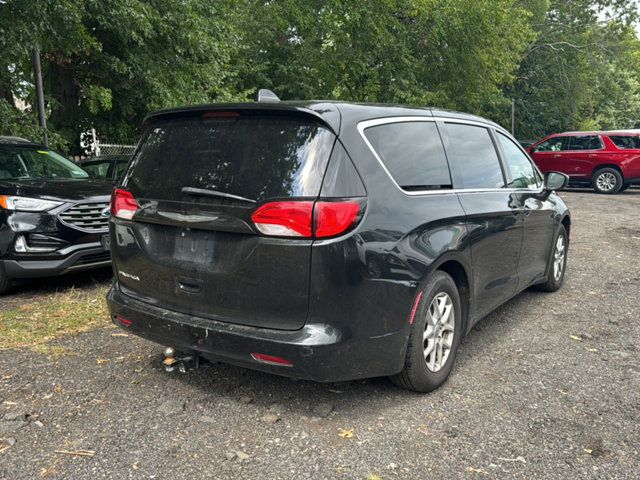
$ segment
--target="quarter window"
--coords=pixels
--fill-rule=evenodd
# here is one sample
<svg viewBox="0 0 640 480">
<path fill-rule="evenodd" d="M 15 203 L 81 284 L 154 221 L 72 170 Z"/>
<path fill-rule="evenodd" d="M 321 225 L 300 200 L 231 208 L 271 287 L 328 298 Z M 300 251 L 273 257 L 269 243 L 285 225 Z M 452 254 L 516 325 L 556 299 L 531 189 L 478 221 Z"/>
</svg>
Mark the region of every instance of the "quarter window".
<svg viewBox="0 0 640 480">
<path fill-rule="evenodd" d="M 603 148 L 603 146 L 599 136 L 595 135 L 585 135 L 583 136 L 573 136 L 569 137 L 569 141 L 568 145 L 567 150 L 572 151 L 591 150 L 595 150 Z"/>
<path fill-rule="evenodd" d="M 414 191 L 434 189 L 451 188 L 452 184 L 449 170 L 443 146 L 435 122 L 397 122 L 367 128 L 364 133 L 366 137 L 392 177 L 401 188 L 408 191 Z"/>
<path fill-rule="evenodd" d="M 498 132 L 497 136 L 503 152 L 505 161 L 511 174 L 511 180 L 508 186 L 514 188 L 522 188 L 537 189 L 541 186 L 539 177 L 529 159 L 513 141 L 501 133 Z"/>
<path fill-rule="evenodd" d="M 495 148 L 489 132 L 486 128 L 466 124 L 446 123 L 445 126 L 449 140 L 447 151 L 448 158 L 459 174 L 464 188 L 501 188 L 505 186 L 503 174 Z"/>
<path fill-rule="evenodd" d="M 608 136 L 616 146 L 621 149 L 640 149 L 640 136 L 624 135 L 620 135 L 616 136 Z"/>
</svg>

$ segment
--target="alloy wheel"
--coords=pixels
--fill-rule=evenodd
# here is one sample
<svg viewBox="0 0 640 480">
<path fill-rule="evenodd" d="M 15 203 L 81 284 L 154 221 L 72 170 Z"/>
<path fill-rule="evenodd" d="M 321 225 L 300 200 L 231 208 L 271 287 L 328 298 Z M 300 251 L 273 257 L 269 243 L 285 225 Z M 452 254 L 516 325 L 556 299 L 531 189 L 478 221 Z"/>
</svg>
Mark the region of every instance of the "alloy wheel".
<svg viewBox="0 0 640 480">
<path fill-rule="evenodd" d="M 562 275 L 564 267 L 565 255 L 565 240 L 563 235 L 560 235 L 557 240 L 554 254 L 553 265 L 553 273 L 555 281 L 559 281 Z"/>
<path fill-rule="evenodd" d="M 596 182 L 598 187 L 601 191 L 608 192 L 614 189 L 617 183 L 617 180 L 613 173 L 608 172 L 604 172 L 597 176 Z"/>
<path fill-rule="evenodd" d="M 424 356 L 428 369 L 433 372 L 438 372 L 445 364 L 451 351 L 453 343 L 455 328 L 455 313 L 452 300 L 448 294 L 444 292 L 440 292 L 434 296 L 427 312 L 423 338 Z"/>
</svg>

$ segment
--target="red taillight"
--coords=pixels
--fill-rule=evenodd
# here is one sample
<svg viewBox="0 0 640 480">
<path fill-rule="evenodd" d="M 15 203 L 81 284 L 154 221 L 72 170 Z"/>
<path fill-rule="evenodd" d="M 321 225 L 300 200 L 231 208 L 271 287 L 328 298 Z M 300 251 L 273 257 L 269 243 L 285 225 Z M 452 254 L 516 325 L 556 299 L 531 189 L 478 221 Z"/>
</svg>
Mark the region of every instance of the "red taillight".
<svg viewBox="0 0 640 480">
<path fill-rule="evenodd" d="M 290 361 L 281 357 L 269 355 L 258 353 L 252 353 L 251 355 L 253 359 L 261 363 L 271 364 L 275 365 L 284 366 L 293 366 L 293 362 Z"/>
<path fill-rule="evenodd" d="M 111 199 L 111 214 L 118 218 L 130 220 L 139 208 L 139 206 L 132 193 L 126 190 L 120 189 L 115 189 L 112 194 Z"/>
<path fill-rule="evenodd" d="M 267 203 L 259 207 L 250 217 L 261 234 L 272 236 L 308 238 L 325 238 L 332 237 L 342 234 L 355 224 L 362 210 L 363 202 L 354 200 L 345 201 L 320 201 L 316 202 L 308 201 L 288 201 Z"/>
<path fill-rule="evenodd" d="M 356 222 L 362 205 L 356 201 L 348 201 L 330 202 L 320 201 L 316 203 L 314 212 L 315 218 L 315 238 L 324 238 L 336 236 L 344 232 Z"/>
<path fill-rule="evenodd" d="M 313 205 L 313 201 L 284 201 L 267 203 L 259 207 L 250 217 L 258 230 L 265 235 L 310 238 L 312 235 L 312 225 Z"/>
<path fill-rule="evenodd" d="M 132 323 L 132 321 L 119 315 L 115 315 L 114 318 L 116 322 L 120 325 L 124 327 L 130 327 Z"/>
</svg>

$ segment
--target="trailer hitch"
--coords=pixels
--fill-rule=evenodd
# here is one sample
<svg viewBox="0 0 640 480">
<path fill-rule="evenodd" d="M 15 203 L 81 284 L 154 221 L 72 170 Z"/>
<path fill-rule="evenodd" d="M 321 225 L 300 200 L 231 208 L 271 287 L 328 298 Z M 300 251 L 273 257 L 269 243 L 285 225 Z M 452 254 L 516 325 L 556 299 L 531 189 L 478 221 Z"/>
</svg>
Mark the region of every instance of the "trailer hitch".
<svg viewBox="0 0 640 480">
<path fill-rule="evenodd" d="M 174 348 L 168 346 L 163 352 L 164 360 L 162 362 L 166 371 L 171 372 L 178 371 L 185 374 L 187 370 L 195 370 L 201 367 L 203 360 L 199 355 L 195 354 L 178 355 Z"/>
</svg>

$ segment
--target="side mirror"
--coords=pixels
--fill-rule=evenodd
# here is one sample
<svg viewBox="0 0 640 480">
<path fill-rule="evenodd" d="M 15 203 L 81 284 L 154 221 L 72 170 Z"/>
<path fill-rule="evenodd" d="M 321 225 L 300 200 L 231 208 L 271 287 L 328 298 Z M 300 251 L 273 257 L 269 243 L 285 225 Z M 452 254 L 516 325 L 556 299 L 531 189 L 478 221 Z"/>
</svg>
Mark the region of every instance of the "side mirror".
<svg viewBox="0 0 640 480">
<path fill-rule="evenodd" d="M 544 190 L 548 191 L 552 191 L 559 190 L 563 188 L 567 185 L 569 181 L 569 177 L 565 174 L 558 172 L 549 172 L 545 174 L 544 183 Z"/>
</svg>

